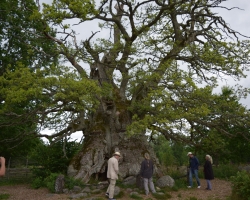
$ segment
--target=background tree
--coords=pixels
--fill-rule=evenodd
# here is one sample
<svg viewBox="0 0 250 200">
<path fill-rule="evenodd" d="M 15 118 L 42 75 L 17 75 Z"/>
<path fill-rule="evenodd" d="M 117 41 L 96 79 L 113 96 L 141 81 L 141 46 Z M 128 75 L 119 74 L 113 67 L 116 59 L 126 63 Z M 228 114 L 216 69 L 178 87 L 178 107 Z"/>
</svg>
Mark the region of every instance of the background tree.
<svg viewBox="0 0 250 200">
<path fill-rule="evenodd" d="M 232 112 L 225 112 L 232 107 L 231 100 L 223 99 L 212 93 L 221 75 L 227 75 L 238 79 L 244 77 L 244 70 L 248 69 L 249 57 L 249 41 L 238 41 L 239 33 L 231 29 L 227 23 L 218 15 L 214 12 L 215 8 L 222 8 L 218 0 L 164 1 L 155 0 L 135 2 L 116 0 L 96 2 L 88 0 L 74 0 L 68 1 L 56 0 L 50 5 L 45 5 L 42 15 L 38 12 L 34 12 L 33 17 L 44 22 L 44 34 L 56 47 L 54 54 L 60 57 L 62 62 L 66 61 L 70 63 L 72 67 L 65 67 L 62 63 L 45 69 L 41 68 L 33 72 L 29 72 L 24 68 L 14 72 L 8 71 L 0 81 L 6 88 L 1 94 L 5 99 L 2 110 L 8 110 L 15 101 L 5 101 L 18 91 L 9 80 L 10 76 L 18 82 L 18 87 L 23 88 L 28 81 L 28 91 L 23 91 L 21 96 L 37 100 L 34 107 L 29 110 L 36 122 L 56 130 L 52 136 L 37 134 L 56 141 L 76 131 L 82 131 L 84 136 L 84 146 L 82 150 L 72 161 L 68 169 L 68 174 L 87 182 L 91 176 L 106 172 L 106 160 L 117 150 L 121 151 L 120 176 L 124 177 L 138 173 L 143 153 L 149 151 L 153 159 L 157 161 L 152 149 L 149 145 L 145 133 L 153 134 L 158 131 L 167 139 L 194 146 L 198 148 L 202 146 L 201 139 L 210 130 L 217 130 L 219 135 L 230 136 L 227 126 L 241 123 L 249 127 L 248 113 L 244 107 L 239 105 L 232 119 Z M 84 39 L 79 39 L 76 31 L 72 28 L 80 26 Z M 98 30 L 87 31 L 92 25 L 96 22 L 100 23 Z M 249 91 L 239 90 L 243 93 L 237 93 L 239 98 Z M 234 37 L 237 42 L 227 42 L 229 37 Z M 70 20 L 75 20 L 70 27 Z M 56 31 L 56 36 L 50 33 Z M 19 103 L 24 100 L 18 98 Z M 245 135 L 242 131 L 237 133 Z"/>
<path fill-rule="evenodd" d="M 0 74 L 1 78 L 4 78 L 5 73 L 18 71 L 20 66 L 22 68 L 26 67 L 28 72 L 34 72 L 38 69 L 47 68 L 49 64 L 57 62 L 57 57 L 52 54 L 53 50 L 54 44 L 45 40 L 45 36 L 43 35 L 44 27 L 43 23 L 40 21 L 32 19 L 33 10 L 37 10 L 38 8 L 33 0 L 22 1 L 10 0 L 4 0 L 0 2 L 0 61 L 1 59 Z M 31 86 L 23 79 L 23 86 L 16 80 L 8 76 L 7 78 L 15 88 L 12 88 L 12 95 L 7 98 L 4 91 L 9 90 L 8 86 L 1 82 L 0 102 L 0 153 L 7 158 L 15 156 L 27 156 L 31 149 L 41 142 L 34 133 L 39 130 L 39 123 L 33 123 L 37 117 L 37 113 L 33 114 L 35 105 L 37 100 L 34 97 L 28 98 L 31 94 L 22 94 L 24 90 L 26 90 Z M 10 108 L 5 106 L 6 101 L 9 101 Z M 30 88 L 29 92 L 36 89 L 34 88 Z M 19 76 L 23 76 L 18 72 Z"/>
</svg>

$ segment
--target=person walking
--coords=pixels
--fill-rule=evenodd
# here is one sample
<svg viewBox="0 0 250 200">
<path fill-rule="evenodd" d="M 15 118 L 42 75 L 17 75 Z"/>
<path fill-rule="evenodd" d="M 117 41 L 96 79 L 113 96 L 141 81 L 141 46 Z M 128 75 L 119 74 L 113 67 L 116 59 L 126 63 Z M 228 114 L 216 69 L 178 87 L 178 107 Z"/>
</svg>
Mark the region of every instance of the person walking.
<svg viewBox="0 0 250 200">
<path fill-rule="evenodd" d="M 6 169 L 5 166 L 5 158 L 4 157 L 0 157 L 0 176 L 4 176 L 5 174 Z"/>
<path fill-rule="evenodd" d="M 119 152 L 115 152 L 112 157 L 108 160 L 108 166 L 107 177 L 109 180 L 109 184 L 108 188 L 106 192 L 106 196 L 110 199 L 108 200 L 116 200 L 112 197 L 114 197 L 114 193 L 116 181 L 118 178 L 118 174 L 119 170 L 118 161 L 120 157 L 120 153 Z"/>
<path fill-rule="evenodd" d="M 201 187 L 200 182 L 198 175 L 199 160 L 194 156 L 192 152 L 188 152 L 187 156 L 189 157 L 189 184 L 188 188 L 192 188 L 193 186 L 193 175 L 195 176 L 197 183 L 198 187 L 196 188 L 200 188 Z"/>
<path fill-rule="evenodd" d="M 215 179 L 214 178 L 213 170 L 212 165 L 213 161 L 211 156 L 210 155 L 206 155 L 205 158 L 206 160 L 204 166 L 204 176 L 206 180 L 207 184 L 207 186 L 206 190 L 212 190 L 211 180 Z"/>
<path fill-rule="evenodd" d="M 156 193 L 154 185 L 152 175 L 153 177 L 153 170 L 154 170 L 153 166 L 153 162 L 150 158 L 149 154 L 147 153 L 145 153 L 144 156 L 144 161 L 142 161 L 141 166 L 140 174 L 143 179 L 144 183 L 145 194 L 148 195 L 149 193 L 149 191 L 148 184 L 152 193 Z"/>
</svg>

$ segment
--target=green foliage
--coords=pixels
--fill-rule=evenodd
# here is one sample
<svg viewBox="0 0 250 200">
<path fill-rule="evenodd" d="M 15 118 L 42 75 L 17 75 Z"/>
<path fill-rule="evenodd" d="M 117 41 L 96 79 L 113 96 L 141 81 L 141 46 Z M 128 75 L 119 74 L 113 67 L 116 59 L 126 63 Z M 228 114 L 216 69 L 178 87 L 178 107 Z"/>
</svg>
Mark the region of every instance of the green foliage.
<svg viewBox="0 0 250 200">
<path fill-rule="evenodd" d="M 71 188 L 72 190 L 74 186 L 84 187 L 84 186 L 83 182 L 79 179 L 76 179 L 72 177 L 65 176 L 65 187 L 71 190 Z"/>
<path fill-rule="evenodd" d="M 124 191 L 120 191 L 119 194 L 116 195 L 116 198 L 123 198 L 125 195 Z"/>
<path fill-rule="evenodd" d="M 32 168 L 34 175 L 35 173 L 35 177 L 40 177 L 43 179 L 47 177 L 52 173 L 59 173 L 66 174 L 67 168 L 70 161 L 74 155 L 79 149 L 81 145 L 76 142 L 70 141 L 65 141 L 65 145 L 63 140 L 62 140 L 50 145 L 40 144 L 36 146 L 31 155 L 31 158 L 35 160 L 39 163 L 40 167 Z M 64 153 L 63 148 L 65 148 L 66 155 L 65 153 Z"/>
<path fill-rule="evenodd" d="M 31 188 L 37 189 L 42 187 L 46 187 L 46 186 L 44 182 L 44 178 L 42 177 L 36 177 L 32 182 L 31 186 L 33 187 Z"/>
<path fill-rule="evenodd" d="M 57 173 L 51 173 L 49 176 L 44 179 L 44 185 L 48 188 L 50 192 L 54 193 L 55 191 L 55 184 L 56 178 L 57 178 L 59 174 Z"/>
<path fill-rule="evenodd" d="M 173 155 L 175 158 L 175 162 L 177 166 L 181 166 L 185 165 L 186 166 L 188 161 L 187 156 L 187 151 L 185 147 L 186 146 L 179 142 L 173 142 L 171 143 L 171 147 L 173 154 Z"/>
<path fill-rule="evenodd" d="M 232 188 L 233 189 L 232 194 L 233 192 L 232 197 L 233 195 L 234 199 L 249 200 L 250 200 L 250 174 L 245 171 L 240 171 L 239 173 L 238 171 L 236 175 L 231 177 L 232 185 L 233 185 Z"/>
<path fill-rule="evenodd" d="M 27 179 L 29 180 L 25 179 L 0 179 L 0 186 L 9 185 L 13 185 L 24 184 L 31 183 L 32 181 L 32 179 Z"/>
<path fill-rule="evenodd" d="M 157 193 L 154 193 L 152 194 L 154 198 L 155 197 L 157 199 L 170 199 L 171 197 L 172 196 L 168 193 L 166 192 L 164 193 L 159 193 L 161 194 Z"/>
<path fill-rule="evenodd" d="M 217 166 L 213 166 L 213 170 L 214 174 L 215 177 L 221 179 L 228 179 L 226 180 L 230 179 L 230 177 L 235 175 L 238 171 L 238 167 L 235 165 L 229 163 L 227 164 L 221 164 Z"/>
<path fill-rule="evenodd" d="M 6 200 L 10 198 L 10 194 L 0 194 L 0 200 Z"/>
<path fill-rule="evenodd" d="M 154 142 L 154 146 L 153 144 L 154 150 L 161 164 L 166 166 L 173 165 L 175 163 L 175 159 L 173 155 L 173 152 L 170 145 L 169 141 L 166 140 L 164 136 L 160 135 L 158 136 L 157 136 Z"/>
<path fill-rule="evenodd" d="M 131 199 L 142 200 L 143 200 L 143 198 L 136 194 L 131 194 L 130 197 Z"/>
<path fill-rule="evenodd" d="M 188 197 L 190 198 L 185 198 L 185 200 L 199 200 L 195 197 Z"/>
</svg>

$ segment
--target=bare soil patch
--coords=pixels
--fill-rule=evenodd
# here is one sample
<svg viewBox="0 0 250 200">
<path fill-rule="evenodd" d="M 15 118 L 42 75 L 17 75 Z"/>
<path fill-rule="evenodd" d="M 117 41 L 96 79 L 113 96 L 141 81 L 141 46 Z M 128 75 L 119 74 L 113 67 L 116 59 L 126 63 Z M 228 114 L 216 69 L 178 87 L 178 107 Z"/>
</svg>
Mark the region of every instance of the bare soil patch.
<svg viewBox="0 0 250 200">
<path fill-rule="evenodd" d="M 183 200 L 188 199 L 191 197 L 195 197 L 199 200 L 226 200 L 230 196 L 232 191 L 230 182 L 224 180 L 216 179 L 212 181 L 212 187 L 213 187 L 211 191 L 205 190 L 206 186 L 206 181 L 203 179 L 201 179 L 201 188 L 199 189 L 195 187 L 190 189 L 183 189 L 176 191 L 170 192 L 171 196 L 170 200 Z M 47 189 L 43 188 L 37 189 L 33 189 L 28 185 L 16 185 L 12 186 L 8 185 L 9 186 L 0 186 L 0 194 L 9 194 L 10 196 L 9 200 L 64 200 L 69 199 L 70 195 L 64 194 L 51 194 Z M 116 198 L 122 200 L 126 200 L 131 199 L 125 189 L 124 193 L 125 196 L 121 198 Z M 153 200 L 157 199 L 150 194 L 150 196 L 140 195 L 144 200 L 149 199 Z M 101 197 L 105 199 L 104 194 L 97 194 L 90 197 Z"/>
</svg>

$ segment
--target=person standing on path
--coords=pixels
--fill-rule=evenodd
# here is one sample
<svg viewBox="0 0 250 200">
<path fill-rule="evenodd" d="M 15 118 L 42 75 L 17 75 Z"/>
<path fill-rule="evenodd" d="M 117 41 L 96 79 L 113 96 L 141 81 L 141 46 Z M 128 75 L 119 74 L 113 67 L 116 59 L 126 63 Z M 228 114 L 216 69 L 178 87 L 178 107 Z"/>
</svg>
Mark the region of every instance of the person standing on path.
<svg viewBox="0 0 250 200">
<path fill-rule="evenodd" d="M 141 162 L 141 167 L 140 174 L 142 179 L 143 177 L 145 193 L 147 196 L 149 193 L 149 191 L 148 184 L 152 193 L 156 193 L 152 177 L 153 175 L 153 170 L 154 170 L 153 166 L 153 162 L 150 158 L 149 154 L 147 153 L 144 154 L 145 160 Z"/>
<path fill-rule="evenodd" d="M 212 162 L 212 157 L 210 155 L 206 155 L 205 158 L 206 160 L 204 166 L 204 176 L 206 180 L 207 184 L 207 186 L 206 190 L 211 190 L 212 188 L 211 181 L 209 181 L 214 179 L 214 176 L 212 166 L 213 160 Z"/>
<path fill-rule="evenodd" d="M 198 188 L 202 187 L 200 185 L 200 181 L 198 176 L 198 172 L 199 162 L 197 158 L 191 153 L 193 152 L 188 152 L 187 156 L 189 157 L 189 184 L 188 188 L 192 188 L 193 186 L 193 175 L 195 176 L 197 183 L 198 187 L 196 188 Z"/>
<path fill-rule="evenodd" d="M 118 178 L 119 167 L 118 166 L 118 161 L 120 157 L 120 153 L 119 152 L 115 152 L 112 157 L 108 160 L 108 166 L 107 177 L 109 180 L 109 186 L 106 192 L 106 196 L 110 199 L 108 200 L 116 200 L 112 197 L 114 197 L 114 193 L 116 181 Z"/>
<path fill-rule="evenodd" d="M 6 169 L 5 166 L 5 158 L 4 157 L 0 157 L 0 176 L 4 176 L 5 174 Z"/>
</svg>

